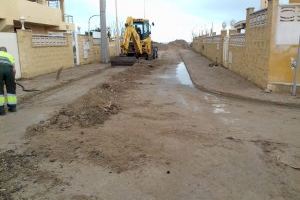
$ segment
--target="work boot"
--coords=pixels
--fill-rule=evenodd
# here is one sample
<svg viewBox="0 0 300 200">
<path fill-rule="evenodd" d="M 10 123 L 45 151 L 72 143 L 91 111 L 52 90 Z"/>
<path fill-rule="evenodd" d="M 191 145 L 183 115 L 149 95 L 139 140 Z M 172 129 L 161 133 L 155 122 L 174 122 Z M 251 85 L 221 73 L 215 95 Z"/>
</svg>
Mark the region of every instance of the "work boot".
<svg viewBox="0 0 300 200">
<path fill-rule="evenodd" d="M 9 112 L 16 112 L 17 111 L 16 106 L 9 106 L 8 109 Z"/>
<path fill-rule="evenodd" d="M 0 116 L 4 116 L 6 113 L 4 107 L 5 106 L 0 106 Z"/>
</svg>

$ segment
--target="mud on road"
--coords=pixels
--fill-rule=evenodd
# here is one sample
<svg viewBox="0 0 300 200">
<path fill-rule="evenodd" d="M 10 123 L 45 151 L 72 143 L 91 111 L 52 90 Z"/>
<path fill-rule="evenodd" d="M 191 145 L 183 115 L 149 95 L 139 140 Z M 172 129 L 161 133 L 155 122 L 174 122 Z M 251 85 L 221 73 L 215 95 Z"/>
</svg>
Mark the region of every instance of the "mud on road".
<svg viewBox="0 0 300 200">
<path fill-rule="evenodd" d="M 122 109 L 118 102 L 126 90 L 136 87 L 135 81 L 141 78 L 145 75 L 149 75 L 151 71 L 159 67 L 163 61 L 158 61 L 150 63 L 145 61 L 140 61 L 139 63 L 116 75 L 112 76 L 110 80 L 106 83 L 99 85 L 71 104 L 65 106 L 61 109 L 49 119 L 28 127 L 25 135 L 27 148 L 25 152 L 21 153 L 11 150 L 0 153 L 0 200 L 52 198 L 50 197 L 45 197 L 46 193 L 53 189 L 59 189 L 68 183 L 62 181 L 54 174 L 48 171 L 44 171 L 39 168 L 39 164 L 43 162 L 56 163 L 54 162 L 67 163 L 77 162 L 80 159 L 84 158 L 101 165 L 109 168 L 112 172 L 120 173 L 133 167 L 127 161 L 143 158 L 143 154 L 139 153 L 133 156 L 130 155 L 126 156 L 126 152 L 118 150 L 118 152 L 105 152 L 96 147 L 104 145 L 104 138 L 97 133 L 86 136 L 84 129 L 90 127 L 96 128 L 108 120 L 110 116 L 118 113 Z M 87 137 L 94 138 L 93 144 L 86 145 L 83 139 Z M 81 158 L 78 157 L 76 151 L 80 151 Z M 122 144 L 121 137 L 118 141 Z M 63 163 L 59 166 L 63 169 Z"/>
<path fill-rule="evenodd" d="M 300 111 L 273 106 L 258 105 L 224 98 L 201 92 L 185 81 L 180 82 L 183 70 L 180 57 L 175 50 L 170 49 L 162 53 L 161 59 L 153 63 L 142 62 L 124 71 L 113 76 L 103 84 L 97 86 L 85 95 L 59 110 L 49 119 L 28 127 L 25 137 L 26 141 L 25 150 L 6 151 L 0 154 L 0 200 L 22 199 L 34 200 L 45 199 L 72 200 L 153 200 L 168 199 L 181 200 L 185 199 L 194 200 L 203 199 L 212 200 L 251 200 L 255 199 L 278 200 L 298 200 L 300 196 L 299 152 L 300 144 L 298 135 Z"/>
</svg>

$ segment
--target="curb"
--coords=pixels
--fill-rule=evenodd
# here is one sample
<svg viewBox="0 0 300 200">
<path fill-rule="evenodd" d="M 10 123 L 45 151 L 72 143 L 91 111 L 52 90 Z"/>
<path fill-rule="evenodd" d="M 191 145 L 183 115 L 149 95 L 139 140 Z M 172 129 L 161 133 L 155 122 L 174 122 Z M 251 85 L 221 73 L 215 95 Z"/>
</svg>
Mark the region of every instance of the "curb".
<svg viewBox="0 0 300 200">
<path fill-rule="evenodd" d="M 84 75 L 77 78 L 74 78 L 58 84 L 53 86 L 51 86 L 40 91 L 31 93 L 23 96 L 18 97 L 18 104 L 21 104 L 30 99 L 38 95 L 55 90 L 64 86 L 70 85 L 71 84 L 77 81 L 87 78 L 91 76 L 98 75 L 98 74 L 103 72 L 110 68 L 107 66 L 103 68 Z"/>
<path fill-rule="evenodd" d="M 267 100 L 255 98 L 250 97 L 232 93 L 224 92 L 206 87 L 195 82 L 192 77 L 191 74 L 190 70 L 181 53 L 179 51 L 179 54 L 182 60 L 186 66 L 188 72 L 193 84 L 194 84 L 196 88 L 204 92 L 210 93 L 216 95 L 227 97 L 232 99 L 236 99 L 244 101 L 248 101 L 248 102 L 265 104 L 272 105 L 282 106 L 291 108 L 295 108 L 300 109 L 300 103 L 286 103 L 284 102 Z"/>
</svg>

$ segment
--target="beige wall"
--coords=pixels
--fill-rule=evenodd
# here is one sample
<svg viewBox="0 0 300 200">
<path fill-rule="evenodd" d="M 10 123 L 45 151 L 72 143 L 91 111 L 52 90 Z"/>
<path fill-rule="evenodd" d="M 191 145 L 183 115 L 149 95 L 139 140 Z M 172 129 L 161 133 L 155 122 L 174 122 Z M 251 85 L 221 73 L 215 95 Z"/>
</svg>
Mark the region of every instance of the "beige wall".
<svg viewBox="0 0 300 200">
<path fill-rule="evenodd" d="M 256 84 L 258 86 L 262 88 L 266 88 L 270 86 L 270 84 L 278 82 L 286 84 L 290 84 L 292 81 L 292 73 L 291 68 L 289 68 L 291 57 L 296 57 L 298 45 L 280 46 L 275 44 L 275 40 L 277 16 L 276 13 L 278 10 L 278 0 L 269 0 L 269 8 L 266 10 L 262 10 L 255 12 L 253 8 L 247 9 L 246 23 L 245 44 L 242 46 L 229 45 L 229 49 L 228 52 L 231 58 L 231 63 L 227 64 L 222 63 L 231 70 L 237 73 Z M 202 42 L 203 37 L 194 38 L 193 46 L 196 51 L 204 55 L 214 61 L 216 56 L 220 55 L 218 51 L 215 48 L 215 44 L 206 44 Z M 266 17 L 266 20 L 258 25 L 249 23 L 251 18 L 262 19 L 262 15 Z M 222 42 L 222 46 L 220 49 L 224 47 Z M 204 51 L 202 47 L 202 46 L 204 46 Z"/>
<path fill-rule="evenodd" d="M 90 42 L 88 37 L 83 35 L 79 35 L 78 37 L 79 55 L 80 61 L 80 65 L 82 65 L 94 63 L 100 62 L 100 50 L 99 45 L 95 45 L 94 46 L 92 37 L 90 38 Z M 84 57 L 84 45 L 87 41 L 89 43 L 90 48 L 88 52 L 88 57 L 86 60 Z"/>
<path fill-rule="evenodd" d="M 99 63 L 101 60 L 101 54 L 100 45 L 98 44 L 94 44 L 93 40 L 91 37 L 89 41 L 89 37 L 84 35 L 79 35 L 78 38 L 79 53 L 80 63 L 82 65 L 94 63 Z M 110 56 L 112 57 L 117 55 L 116 50 L 115 42 L 111 42 L 113 41 L 109 42 L 109 48 Z M 88 59 L 84 58 L 84 44 L 85 42 L 89 42 L 89 46 L 90 48 L 88 52 Z"/>
<path fill-rule="evenodd" d="M 250 15 L 257 15 L 260 13 L 253 13 L 253 9 L 247 9 L 246 32 L 246 37 L 245 48 L 246 46 L 245 55 L 246 63 L 243 75 L 245 75 L 245 77 L 259 86 L 263 88 L 266 88 L 268 84 L 268 65 L 270 49 L 270 24 L 266 23 L 265 25 L 255 26 L 251 27 L 250 22 Z M 267 11 L 266 16 L 268 19 L 270 16 L 270 12 Z"/>
<path fill-rule="evenodd" d="M 228 63 L 228 68 L 233 71 L 243 76 L 243 77 L 247 77 L 247 75 L 249 72 L 247 70 L 247 63 L 245 59 L 245 47 L 243 46 L 229 46 L 229 51 L 231 55 L 231 62 Z"/>
<path fill-rule="evenodd" d="M 60 9 L 52 8 L 48 7 L 48 6 L 25 0 L 2 0 L 0 8 L 0 19 L 5 19 L 5 21 L 0 21 L 0 27 L 2 31 L 8 31 L 5 29 L 9 29 L 14 26 L 14 20 L 19 21 L 20 17 L 22 16 L 26 18 L 26 20 L 29 24 L 28 27 L 32 23 L 47 26 L 51 26 L 47 29 L 58 30 L 74 30 L 74 25 L 64 23 L 62 17 L 63 13 Z"/>
<path fill-rule="evenodd" d="M 288 86 L 285 88 L 289 91 L 289 85 L 291 85 L 293 78 L 293 72 L 290 67 L 291 58 L 296 58 L 298 50 L 298 45 L 277 45 L 275 37 L 277 20 L 278 16 L 278 0 L 275 0 L 270 3 L 269 8 L 271 12 L 272 10 L 272 15 L 270 19 L 272 25 L 271 30 L 272 33 L 270 37 L 271 38 L 270 49 L 269 72 L 268 76 L 269 82 L 269 87 L 276 91 L 278 86 L 281 90 L 284 85 Z M 300 85 L 300 68 L 298 71 L 298 82 Z M 289 1 L 292 3 L 300 3 L 300 0 L 296 0 L 294 1 Z"/>
<path fill-rule="evenodd" d="M 213 37 L 204 36 L 195 38 L 195 39 L 193 43 L 193 47 L 195 51 L 215 62 L 222 63 L 223 57 L 223 35 L 218 35 L 220 36 L 213 36 L 216 37 L 220 37 L 220 41 L 218 42 L 207 42 L 208 39 Z"/>
<path fill-rule="evenodd" d="M 44 74 L 55 72 L 62 67 L 65 68 L 69 68 L 74 66 L 74 59 L 73 52 L 71 35 L 67 35 L 68 41 L 67 46 L 55 47 L 33 47 L 32 42 L 32 31 L 23 31 L 19 30 L 17 34 L 19 49 L 19 55 L 20 59 L 21 69 L 22 78 L 29 78 Z"/>
</svg>

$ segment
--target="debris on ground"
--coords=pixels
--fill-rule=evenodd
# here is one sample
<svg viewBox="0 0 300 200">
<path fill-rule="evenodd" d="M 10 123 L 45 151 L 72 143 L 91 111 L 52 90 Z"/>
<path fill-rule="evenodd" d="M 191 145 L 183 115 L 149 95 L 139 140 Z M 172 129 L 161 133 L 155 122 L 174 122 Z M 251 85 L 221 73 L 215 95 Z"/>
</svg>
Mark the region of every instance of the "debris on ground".
<svg viewBox="0 0 300 200">
<path fill-rule="evenodd" d="M 38 166 L 38 155 L 34 152 L 29 152 L 27 151 L 21 154 L 18 153 L 13 150 L 11 150 L 4 152 L 0 153 L 0 200 L 12 200 L 16 199 L 13 194 L 19 193 L 23 193 L 26 188 L 29 184 L 35 185 L 39 182 L 43 182 L 43 187 L 38 189 L 47 190 L 54 187 L 63 185 L 63 182 L 59 179 L 55 175 L 45 171 L 41 171 Z"/>
<path fill-rule="evenodd" d="M 108 167 L 111 172 L 118 173 L 134 168 L 138 165 L 145 163 L 148 157 L 139 147 L 128 144 L 128 139 L 125 135 L 118 138 L 110 138 L 115 141 L 103 142 L 104 139 L 108 140 L 108 136 L 103 135 L 95 140 L 93 144 L 88 145 L 87 136 L 92 136 L 88 128 L 94 129 L 100 126 L 113 115 L 117 114 L 121 109 L 119 101 L 125 90 L 135 87 L 135 81 L 144 75 L 148 75 L 155 67 L 159 66 L 158 62 L 153 62 L 150 67 L 148 62 L 142 62 L 114 76 L 107 82 L 97 86 L 85 95 L 69 105 L 63 107 L 49 119 L 38 123 L 29 127 L 26 132 L 27 146 L 27 153 L 19 154 L 13 151 L 4 152 L 0 154 L 0 200 L 13 200 L 21 194 L 23 199 L 25 188 L 38 184 L 40 192 L 44 189 L 47 190 L 65 184 L 57 178 L 55 174 L 40 169 L 39 164 L 42 163 L 54 164 L 59 163 L 60 168 L 63 168 L 66 163 L 78 162 L 79 153 L 86 159 L 95 164 Z M 124 150 L 115 152 L 118 147 Z M 38 199 L 38 197 L 31 197 L 27 199 Z M 95 132 L 94 137 L 100 134 Z M 132 151 L 137 153 L 130 154 Z M 126 145 L 123 147 L 119 145 Z"/>
</svg>

